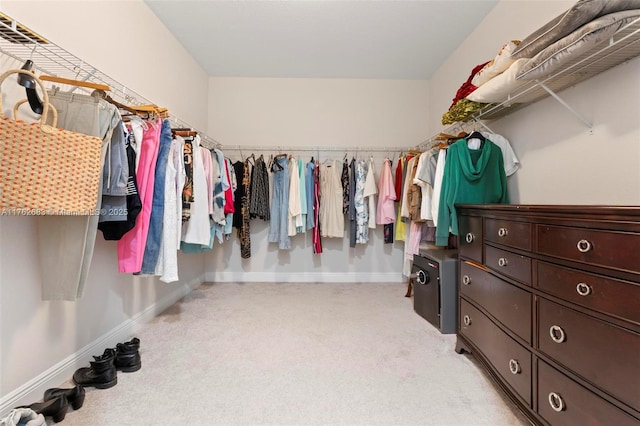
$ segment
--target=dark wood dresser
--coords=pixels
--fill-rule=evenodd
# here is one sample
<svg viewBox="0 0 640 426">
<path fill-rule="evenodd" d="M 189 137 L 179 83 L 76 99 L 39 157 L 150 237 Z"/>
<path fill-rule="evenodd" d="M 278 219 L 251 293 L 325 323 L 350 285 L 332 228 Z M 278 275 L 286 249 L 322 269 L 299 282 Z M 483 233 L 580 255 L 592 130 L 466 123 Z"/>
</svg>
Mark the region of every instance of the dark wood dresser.
<svg viewBox="0 0 640 426">
<path fill-rule="evenodd" d="M 533 423 L 546 425 L 640 425 L 640 207 L 499 205 L 458 205 L 459 225 L 459 317 L 456 352 L 470 352 Z"/>
</svg>

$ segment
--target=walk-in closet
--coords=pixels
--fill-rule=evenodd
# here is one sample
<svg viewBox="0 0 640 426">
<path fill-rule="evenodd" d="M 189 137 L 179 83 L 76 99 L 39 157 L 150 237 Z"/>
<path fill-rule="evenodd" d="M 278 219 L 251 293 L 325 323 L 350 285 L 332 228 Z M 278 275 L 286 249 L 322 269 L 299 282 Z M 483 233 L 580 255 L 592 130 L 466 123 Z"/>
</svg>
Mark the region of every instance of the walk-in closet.
<svg viewBox="0 0 640 426">
<path fill-rule="evenodd" d="M 0 426 L 216 425 L 640 425 L 640 19 L 640 0 L 275 1 L 71 0 L 32 1 L 4 0 L 0 2 L 0 387 Z"/>
</svg>

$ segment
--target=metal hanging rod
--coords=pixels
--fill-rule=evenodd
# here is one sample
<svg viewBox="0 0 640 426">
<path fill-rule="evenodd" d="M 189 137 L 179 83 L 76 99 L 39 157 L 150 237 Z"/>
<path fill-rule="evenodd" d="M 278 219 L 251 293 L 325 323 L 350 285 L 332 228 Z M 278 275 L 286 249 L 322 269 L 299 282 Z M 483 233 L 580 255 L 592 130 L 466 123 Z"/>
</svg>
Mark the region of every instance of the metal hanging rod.
<svg viewBox="0 0 640 426">
<path fill-rule="evenodd" d="M 247 145 L 238 145 L 232 146 L 226 145 L 221 149 L 224 151 L 237 151 L 248 152 L 252 151 L 263 152 L 333 152 L 356 153 L 371 153 L 375 152 L 380 153 L 386 153 L 405 152 L 410 150 L 410 148 L 396 147 L 372 147 L 340 146 L 325 146 L 321 147 L 315 146 L 269 146 Z"/>
<path fill-rule="evenodd" d="M 0 13 L 0 52 L 14 59 L 24 62 L 28 60 L 33 61 L 35 70 L 41 73 L 63 78 L 107 85 L 110 89 L 109 94 L 114 100 L 127 105 L 149 105 L 154 103 L 122 84 L 55 44 L 32 31 L 5 14 Z M 171 122 L 182 128 L 189 128 L 199 134 L 203 145 L 211 149 L 222 145 L 217 141 L 180 119 L 172 115 Z M 86 88 L 75 86 L 72 90 L 82 91 L 90 94 Z"/>
</svg>

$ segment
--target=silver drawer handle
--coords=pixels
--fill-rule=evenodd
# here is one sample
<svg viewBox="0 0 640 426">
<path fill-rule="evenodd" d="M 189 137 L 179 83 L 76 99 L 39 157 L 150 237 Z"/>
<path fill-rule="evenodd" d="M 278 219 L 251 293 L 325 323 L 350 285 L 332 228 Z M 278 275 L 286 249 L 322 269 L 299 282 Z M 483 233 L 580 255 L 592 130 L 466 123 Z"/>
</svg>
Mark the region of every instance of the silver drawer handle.
<svg viewBox="0 0 640 426">
<path fill-rule="evenodd" d="M 520 365 L 519 365 L 518 361 L 514 360 L 515 359 L 510 359 L 509 362 L 509 368 L 511 372 L 511 373 L 515 375 L 520 373 L 521 371 Z"/>
<path fill-rule="evenodd" d="M 471 318 L 467 315 L 466 315 L 463 317 L 463 321 L 466 326 L 470 326 L 472 321 L 471 322 Z"/>
<path fill-rule="evenodd" d="M 577 293 L 582 296 L 586 296 L 592 293 L 592 288 L 587 284 L 582 282 L 577 284 L 576 289 Z"/>
<path fill-rule="evenodd" d="M 558 343 L 562 343 L 566 340 L 566 336 L 564 331 L 560 326 L 554 325 L 552 327 L 551 325 L 549 332 L 550 336 L 554 342 Z"/>
<path fill-rule="evenodd" d="M 550 392 L 548 396 L 549 403 L 553 410 L 557 412 L 561 412 L 565 409 L 565 405 L 564 401 L 560 395 L 554 392 Z"/>
<path fill-rule="evenodd" d="M 469 244 L 471 244 L 475 239 L 475 238 L 474 234 L 470 233 L 467 233 L 465 237 L 465 241 Z"/>
<path fill-rule="evenodd" d="M 591 250 L 593 247 L 592 243 L 587 240 L 583 240 L 585 239 L 581 240 L 577 243 L 577 248 L 580 252 L 585 253 Z"/>
<path fill-rule="evenodd" d="M 499 237 L 503 237 L 507 236 L 508 232 L 507 228 L 499 228 L 497 233 Z"/>
<path fill-rule="evenodd" d="M 471 279 L 468 275 L 464 275 L 462 281 L 464 285 L 470 285 L 471 281 Z"/>
<path fill-rule="evenodd" d="M 507 266 L 508 262 L 506 258 L 499 258 L 498 260 L 498 264 L 500 267 L 504 267 Z"/>
</svg>

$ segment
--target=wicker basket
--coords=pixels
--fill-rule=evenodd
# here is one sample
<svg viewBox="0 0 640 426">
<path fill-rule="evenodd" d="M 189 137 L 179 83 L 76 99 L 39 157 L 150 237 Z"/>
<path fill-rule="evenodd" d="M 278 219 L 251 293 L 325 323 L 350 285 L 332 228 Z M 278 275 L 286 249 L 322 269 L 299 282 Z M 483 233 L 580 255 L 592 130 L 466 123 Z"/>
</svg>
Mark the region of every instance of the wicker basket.
<svg viewBox="0 0 640 426">
<path fill-rule="evenodd" d="M 101 138 L 56 128 L 55 116 L 53 126 L 45 125 L 50 106 L 47 92 L 42 82 L 30 70 L 8 70 L 0 76 L 0 86 L 8 76 L 17 73 L 27 74 L 35 79 L 42 90 L 44 108 L 40 122 L 29 123 L 0 116 L 0 215 L 95 215 L 101 170 Z M 0 95 L 0 114 L 2 114 L 2 103 Z"/>
</svg>

